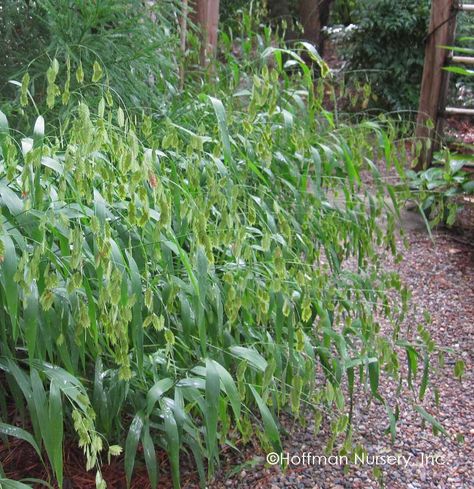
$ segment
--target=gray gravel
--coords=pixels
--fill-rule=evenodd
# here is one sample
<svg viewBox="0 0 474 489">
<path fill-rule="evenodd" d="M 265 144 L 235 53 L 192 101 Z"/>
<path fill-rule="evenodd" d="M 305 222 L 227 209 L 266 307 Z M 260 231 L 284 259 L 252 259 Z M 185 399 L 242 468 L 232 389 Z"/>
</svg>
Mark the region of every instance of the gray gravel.
<svg viewBox="0 0 474 489">
<path fill-rule="evenodd" d="M 387 267 L 398 271 L 413 294 L 413 308 L 404 327 L 410 324 L 415 331 L 418 323 L 424 323 L 423 311 L 429 311 L 433 320 L 427 327 L 437 344 L 452 348 L 455 353 L 447 355 L 445 367 L 437 371 L 431 382 L 440 389 L 441 407 L 435 408 L 433 392 L 429 389 L 423 404 L 426 410 L 440 420 L 450 436 L 434 436 L 430 426 L 422 424 L 420 417 L 406 400 L 408 396 L 397 397 L 391 385 L 381 384 L 381 391 L 392 407 L 398 399 L 400 410 L 400 420 L 397 425 L 397 437 L 394 445 L 385 431 L 389 423 L 383 407 L 373 402 L 367 403 L 368 394 L 359 391 L 360 402 L 353 416 L 359 431 L 353 439 L 364 446 L 370 454 L 411 457 L 410 464 L 381 465 L 383 485 L 390 489 L 423 489 L 427 488 L 448 489 L 470 489 L 474 487 L 474 377 L 472 369 L 474 361 L 474 248 L 461 242 L 456 236 L 445 233 L 435 233 L 434 245 L 426 234 L 415 230 L 409 230 L 408 239 L 411 245 L 404 253 L 404 260 L 396 265 L 387 258 Z M 256 447 L 247 448 L 242 454 L 228 453 L 227 459 L 210 488 L 217 489 L 228 487 L 241 488 L 259 488 L 329 489 L 381 487 L 369 465 L 352 466 L 346 475 L 340 466 L 321 463 L 291 466 L 283 473 L 278 467 L 266 465 L 263 453 Z M 284 451 L 301 457 L 306 451 L 315 455 L 323 455 L 327 434 L 323 430 L 315 437 L 311 418 L 305 428 L 289 419 L 283 419 L 282 424 L 290 434 L 284 438 Z M 453 364 L 461 356 L 466 363 L 466 373 L 461 383 L 453 377 Z M 421 464 L 423 454 L 438 458 Z M 236 474 L 231 472 L 239 464 L 243 464 Z M 459 435 L 465 440 L 459 444 Z"/>
</svg>

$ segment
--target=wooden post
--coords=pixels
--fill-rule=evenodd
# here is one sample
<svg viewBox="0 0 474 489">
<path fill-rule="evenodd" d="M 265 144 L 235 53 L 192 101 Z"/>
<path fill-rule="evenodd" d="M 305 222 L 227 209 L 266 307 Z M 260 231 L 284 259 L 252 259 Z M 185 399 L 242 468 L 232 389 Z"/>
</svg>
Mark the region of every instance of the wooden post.
<svg viewBox="0 0 474 489">
<path fill-rule="evenodd" d="M 195 0 L 195 13 L 194 18 L 201 31 L 201 39 L 202 43 L 201 52 L 201 62 L 202 66 L 207 66 L 211 57 L 215 54 L 217 46 L 219 15 L 219 8 L 220 0 Z"/>
<path fill-rule="evenodd" d="M 188 12 L 188 0 L 182 0 L 182 9 L 180 21 L 180 47 L 182 59 L 181 64 L 179 69 L 180 85 L 181 91 L 184 87 L 185 77 L 185 60 L 186 54 L 187 34 Z"/>
<path fill-rule="evenodd" d="M 444 109 L 446 102 L 449 73 L 442 69 L 445 65 L 450 52 L 440 46 L 452 45 L 455 31 L 457 0 L 432 0 L 431 18 L 429 29 L 429 35 L 426 42 L 424 66 L 416 129 L 416 138 L 423 142 L 422 151 L 416 166 L 417 171 L 430 165 L 433 157 L 433 153 L 439 144 L 437 136 L 442 126 L 442 117 L 438 117 Z M 432 144 L 427 144 L 428 140 Z"/>
</svg>

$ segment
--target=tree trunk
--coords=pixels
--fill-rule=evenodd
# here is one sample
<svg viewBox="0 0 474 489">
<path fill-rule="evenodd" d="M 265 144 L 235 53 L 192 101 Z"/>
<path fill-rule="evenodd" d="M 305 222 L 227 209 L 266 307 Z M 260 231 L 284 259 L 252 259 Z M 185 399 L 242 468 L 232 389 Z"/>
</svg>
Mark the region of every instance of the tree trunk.
<svg viewBox="0 0 474 489">
<path fill-rule="evenodd" d="M 324 37 L 321 29 L 326 26 L 328 22 L 330 13 L 330 7 L 334 0 L 300 0 L 299 7 L 299 14 L 304 30 L 304 36 L 305 40 L 310 42 L 317 47 L 318 51 L 322 56 L 324 47 Z"/>
<path fill-rule="evenodd" d="M 300 0 L 294 3 L 298 5 L 298 14 L 304 30 L 303 38 L 317 47 L 318 51 L 322 54 L 324 41 L 324 37 L 322 34 L 322 28 L 327 25 L 329 18 L 331 5 L 334 0 Z M 292 27 L 292 9 L 290 0 L 268 0 L 268 6 L 270 19 L 277 25 L 281 25 L 282 21 L 286 20 L 288 27 L 286 34 L 286 41 L 293 41 L 297 40 L 297 36 Z"/>
<path fill-rule="evenodd" d="M 288 0 L 269 0 L 268 3 L 269 14 L 271 19 L 277 21 L 278 23 L 283 20 L 287 20 L 291 17 L 289 4 Z"/>
</svg>

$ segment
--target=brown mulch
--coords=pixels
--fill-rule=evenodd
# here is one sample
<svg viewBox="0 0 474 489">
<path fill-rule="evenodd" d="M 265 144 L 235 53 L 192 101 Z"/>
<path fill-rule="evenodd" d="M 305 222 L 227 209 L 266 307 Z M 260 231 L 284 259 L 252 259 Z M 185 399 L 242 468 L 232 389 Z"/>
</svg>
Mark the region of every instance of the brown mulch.
<svg viewBox="0 0 474 489">
<path fill-rule="evenodd" d="M 55 488 L 53 473 L 49 467 L 45 467 L 40 461 L 33 448 L 28 444 L 17 439 L 11 438 L 8 447 L 0 442 L 0 460 L 3 466 L 7 478 L 18 481 L 28 479 L 36 479 L 48 482 Z M 85 459 L 82 452 L 74 441 L 68 440 L 64 448 L 64 489 L 95 489 L 95 470 L 85 471 Z M 124 469 L 124 461 L 123 456 L 111 458 L 111 464 L 104 463 L 102 467 L 102 474 L 108 489 L 126 489 L 127 485 Z M 136 462 L 130 489 L 152 489 L 148 477 L 146 467 L 139 452 Z M 160 470 L 159 487 L 165 489 L 172 488 L 171 475 L 167 455 L 162 451 L 157 453 L 158 461 Z M 183 467 L 182 484 L 183 488 L 199 487 L 197 474 L 192 466 L 191 460 L 183 457 Z M 43 484 L 28 483 L 36 489 L 45 488 Z"/>
<path fill-rule="evenodd" d="M 446 118 L 444 129 L 445 136 L 448 140 L 450 146 L 463 152 L 466 152 L 470 154 L 474 153 L 474 122 L 472 117 L 451 117 Z"/>
</svg>

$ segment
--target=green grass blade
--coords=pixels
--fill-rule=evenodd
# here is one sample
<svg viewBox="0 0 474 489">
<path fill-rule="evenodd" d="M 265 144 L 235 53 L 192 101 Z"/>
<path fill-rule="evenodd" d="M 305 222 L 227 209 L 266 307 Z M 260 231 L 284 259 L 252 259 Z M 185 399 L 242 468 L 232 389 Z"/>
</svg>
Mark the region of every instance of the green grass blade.
<svg viewBox="0 0 474 489">
<path fill-rule="evenodd" d="M 5 234 L 0 238 L 3 242 L 4 250 L 4 257 L 0 267 L 1 275 L 1 280 L 6 298 L 7 306 L 12 326 L 12 336 L 14 341 L 16 341 L 18 336 L 18 303 L 19 301 L 17 283 L 16 285 L 14 278 L 17 268 L 17 257 L 15 247 L 10 235 Z"/>
<path fill-rule="evenodd" d="M 158 465 L 155 451 L 155 447 L 152 439 L 150 433 L 150 429 L 148 421 L 143 428 L 142 445 L 143 443 L 144 456 L 148 475 L 152 489 L 156 489 L 158 482 Z"/>
<path fill-rule="evenodd" d="M 241 403 L 240 398 L 237 387 L 234 380 L 230 374 L 222 365 L 217 362 L 213 360 L 207 360 L 213 364 L 219 376 L 226 393 L 227 397 L 228 397 L 235 416 L 235 420 L 238 422 L 240 420 L 241 410 Z"/>
<path fill-rule="evenodd" d="M 55 381 L 52 381 L 50 385 L 49 406 L 49 416 L 50 440 L 54 461 L 53 467 L 55 471 L 56 477 L 60 487 L 62 487 L 63 479 L 63 410 L 60 390 Z"/>
<path fill-rule="evenodd" d="M 25 441 L 29 443 L 35 450 L 41 460 L 42 458 L 41 451 L 33 437 L 30 433 L 23 429 L 12 425 L 0 422 L 0 433 L 1 433 L 7 436 L 11 436 Z"/>
<path fill-rule="evenodd" d="M 128 251 L 126 252 L 129 265 L 132 292 L 135 296 L 135 303 L 132 312 L 132 337 L 135 349 L 135 353 L 137 360 L 139 374 L 143 373 L 143 329 L 142 306 L 143 298 L 141 280 L 138 267 L 132 255 Z"/>
<path fill-rule="evenodd" d="M 180 442 L 177 424 L 173 413 L 166 403 L 162 403 L 162 412 L 164 419 L 165 432 L 167 444 L 167 450 L 170 460 L 172 475 L 174 489 L 178 489 L 181 487 L 180 480 L 179 460 Z"/>
<path fill-rule="evenodd" d="M 24 326 L 25 336 L 28 352 L 28 356 L 31 362 L 35 356 L 38 331 L 38 323 L 40 315 L 39 308 L 39 302 L 38 289 L 35 281 L 31 283 L 29 294 L 26 299 L 26 306 L 24 312 Z"/>
<path fill-rule="evenodd" d="M 139 411 L 135 416 L 132 421 L 128 432 L 125 444 L 125 470 L 127 482 L 127 487 L 130 487 L 137 449 L 144 423 L 144 416 L 142 411 Z"/>
<path fill-rule="evenodd" d="M 221 100 L 214 97 L 208 96 L 213 106 L 217 119 L 219 131 L 223 148 L 224 158 L 225 163 L 229 166 L 233 164 L 231 148 L 228 127 L 226 117 L 226 112 Z"/>
<path fill-rule="evenodd" d="M 164 378 L 166 379 L 161 379 L 157 382 L 154 385 L 147 393 L 147 415 L 150 415 L 152 412 L 156 403 L 160 400 L 164 393 L 166 393 L 174 384 L 173 380 L 169 378 Z"/>
<path fill-rule="evenodd" d="M 283 452 L 279 431 L 276 424 L 274 419 L 267 406 L 261 397 L 252 385 L 249 386 L 253 394 L 257 405 L 261 415 L 264 427 L 265 433 L 275 452 L 279 454 Z"/>
<path fill-rule="evenodd" d="M 220 381 L 218 372 L 214 363 L 210 360 L 206 358 L 206 410 L 205 414 L 206 420 L 206 434 L 209 462 L 209 471 L 212 475 L 213 469 L 214 459 L 218 458 L 217 451 L 217 433 L 218 411 L 220 392 Z"/>
<path fill-rule="evenodd" d="M 268 364 L 266 360 L 256 350 L 246 347 L 237 346 L 233 346 L 228 349 L 233 355 L 237 357 L 248 361 L 248 363 L 261 372 L 265 372 Z"/>
<path fill-rule="evenodd" d="M 448 433 L 438 420 L 428 413 L 423 407 L 417 405 L 413 407 L 415 408 L 415 409 L 422 417 L 425 420 L 433 426 L 433 428 L 447 436 L 448 436 Z"/>
<path fill-rule="evenodd" d="M 0 478 L 0 488 L 3 489 L 32 489 L 32 486 L 28 485 L 25 484 L 21 482 L 3 478 Z"/>
</svg>

